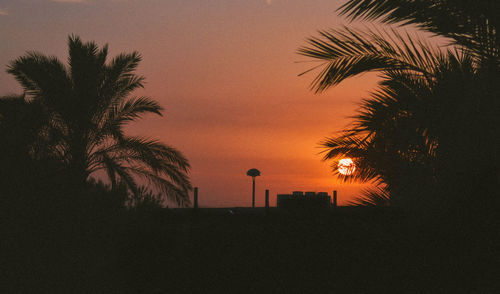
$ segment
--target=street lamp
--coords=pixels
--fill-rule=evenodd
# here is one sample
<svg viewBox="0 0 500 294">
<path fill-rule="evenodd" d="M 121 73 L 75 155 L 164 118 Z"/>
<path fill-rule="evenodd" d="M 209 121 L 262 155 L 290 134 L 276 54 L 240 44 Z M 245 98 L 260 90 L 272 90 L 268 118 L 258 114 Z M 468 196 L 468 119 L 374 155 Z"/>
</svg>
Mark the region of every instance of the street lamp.
<svg viewBox="0 0 500 294">
<path fill-rule="evenodd" d="M 256 169 L 251 169 L 247 171 L 247 176 L 251 176 L 252 178 L 253 185 L 252 188 L 252 208 L 255 208 L 255 177 L 260 176 L 260 171 Z"/>
</svg>

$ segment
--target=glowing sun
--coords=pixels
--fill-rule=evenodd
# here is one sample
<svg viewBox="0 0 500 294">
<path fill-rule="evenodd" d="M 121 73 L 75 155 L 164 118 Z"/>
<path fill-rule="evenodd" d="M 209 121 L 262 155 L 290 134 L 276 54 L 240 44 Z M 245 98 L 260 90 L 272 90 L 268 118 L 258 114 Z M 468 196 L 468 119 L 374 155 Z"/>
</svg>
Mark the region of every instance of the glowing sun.
<svg viewBox="0 0 500 294">
<path fill-rule="evenodd" d="M 344 158 L 340 160 L 338 164 L 338 171 L 340 174 L 345 175 L 347 176 L 352 174 L 355 170 L 355 165 L 352 159 L 350 158 Z"/>
</svg>

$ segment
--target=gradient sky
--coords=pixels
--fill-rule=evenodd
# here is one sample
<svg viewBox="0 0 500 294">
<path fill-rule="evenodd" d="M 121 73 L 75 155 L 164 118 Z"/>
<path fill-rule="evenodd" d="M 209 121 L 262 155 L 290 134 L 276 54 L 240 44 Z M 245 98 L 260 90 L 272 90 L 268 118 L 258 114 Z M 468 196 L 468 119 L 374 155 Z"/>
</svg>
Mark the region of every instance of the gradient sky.
<svg viewBox="0 0 500 294">
<path fill-rule="evenodd" d="M 275 193 L 286 193 L 297 190 L 308 191 L 338 191 L 341 205 L 357 194 L 362 185 L 340 183 L 331 174 L 329 164 L 322 162 L 317 143 L 326 136 L 345 127 L 358 104 L 376 86 L 376 76 L 371 74 L 349 80 L 321 95 L 316 95 L 308 89 L 314 73 L 298 78 L 298 74 L 309 68 L 311 64 L 299 62 L 307 60 L 296 53 L 298 47 L 304 45 L 307 37 L 315 35 L 317 30 L 337 27 L 348 23 L 336 15 L 335 11 L 344 0 L 60 0 L 0 0 L 0 65 L 4 68 L 12 60 L 30 50 L 35 50 L 67 60 L 67 35 L 75 34 L 86 40 L 93 40 L 101 45 L 109 43 L 110 55 L 137 50 L 144 56 L 138 72 L 146 77 L 146 88 L 136 93 L 154 97 L 166 109 L 163 117 L 147 116 L 142 122 L 131 125 L 128 129 L 130 133 L 153 137 L 179 149 L 188 157 L 192 166 L 191 178 L 194 186 L 200 187 L 200 206 L 249 206 L 251 202 L 251 179 L 245 175 L 248 169 L 257 167 L 263 174 L 257 180 L 257 205 L 263 205 L 264 189 L 271 189 L 271 205 L 275 204 Z M 0 74 L 0 95 L 22 92 L 14 79 L 2 70 Z"/>
</svg>

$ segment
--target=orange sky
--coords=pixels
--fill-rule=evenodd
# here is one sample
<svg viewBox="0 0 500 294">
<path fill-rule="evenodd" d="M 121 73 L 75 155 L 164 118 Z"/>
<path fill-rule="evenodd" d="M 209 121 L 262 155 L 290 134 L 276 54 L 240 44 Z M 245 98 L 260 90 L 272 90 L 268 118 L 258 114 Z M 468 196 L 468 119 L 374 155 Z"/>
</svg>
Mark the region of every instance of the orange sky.
<svg viewBox="0 0 500 294">
<path fill-rule="evenodd" d="M 335 9 L 344 1 L 310 0 L 216 0 L 207 1 L 119 0 L 79 1 L 24 0 L 11 3 L 0 2 L 0 63 L 3 67 L 11 60 L 31 49 L 66 59 L 66 41 L 69 34 L 74 33 L 86 40 L 94 40 L 100 44 L 109 43 L 111 55 L 136 50 L 142 53 L 144 59 L 139 70 L 146 78 L 146 90 L 135 93 L 148 95 L 158 100 L 166 109 L 164 117 L 149 116 L 142 122 L 130 126 L 130 133 L 154 137 L 182 151 L 192 163 L 192 184 L 200 189 L 200 206 L 247 206 L 251 204 L 251 179 L 245 175 L 249 168 L 261 169 L 262 176 L 257 179 L 257 205 L 263 205 L 264 189 L 271 189 L 271 204 L 275 203 L 275 194 L 296 191 L 327 191 L 338 190 L 342 205 L 360 190 L 360 185 L 339 183 L 331 174 L 327 163 L 321 162 L 317 143 L 326 136 L 342 129 L 349 121 L 362 97 L 366 97 L 376 84 L 376 75 L 367 75 L 349 80 L 322 95 L 315 95 L 307 88 L 314 74 L 298 77 L 311 64 L 295 62 L 307 60 L 296 53 L 297 48 L 318 30 L 336 27 L 344 21 L 336 16 Z M 14 80 L 3 71 L 0 74 L 0 94 L 22 92 Z"/>
</svg>

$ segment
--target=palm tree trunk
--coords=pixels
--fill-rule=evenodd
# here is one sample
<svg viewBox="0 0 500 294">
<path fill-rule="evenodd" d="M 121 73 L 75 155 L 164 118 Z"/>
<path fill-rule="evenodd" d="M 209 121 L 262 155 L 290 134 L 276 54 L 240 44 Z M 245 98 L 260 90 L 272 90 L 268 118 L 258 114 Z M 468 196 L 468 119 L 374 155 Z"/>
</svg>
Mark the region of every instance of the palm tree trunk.
<svg viewBox="0 0 500 294">
<path fill-rule="evenodd" d="M 71 185 L 76 191 L 83 191 L 84 189 L 89 175 L 87 169 L 88 167 L 87 160 L 86 143 L 84 138 L 81 138 L 84 136 L 77 136 L 77 138 L 73 139 L 70 148 L 70 154 L 69 173 Z"/>
</svg>

